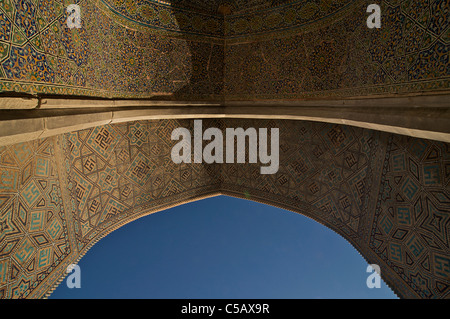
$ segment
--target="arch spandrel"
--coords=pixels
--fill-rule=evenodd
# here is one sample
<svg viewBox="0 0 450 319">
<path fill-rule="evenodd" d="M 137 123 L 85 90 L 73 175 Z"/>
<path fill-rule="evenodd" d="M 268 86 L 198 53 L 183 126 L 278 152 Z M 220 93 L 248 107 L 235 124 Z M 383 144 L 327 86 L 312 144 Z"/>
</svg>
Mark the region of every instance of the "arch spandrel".
<svg viewBox="0 0 450 319">
<path fill-rule="evenodd" d="M 190 201 L 220 194 L 253 200 L 303 214 L 332 229 L 351 243 L 369 263 L 380 264 L 385 282 L 402 298 L 448 298 L 448 276 L 445 272 L 445 262 L 449 257 L 447 226 L 449 217 L 448 206 L 448 174 L 449 146 L 445 143 L 402 136 L 335 124 L 283 120 L 205 119 L 202 127 L 231 127 L 280 128 L 280 168 L 274 175 L 259 175 L 260 164 L 174 164 L 170 157 L 170 151 L 175 142 L 170 140 L 171 131 L 177 127 L 193 128 L 193 120 L 167 120 L 139 121 L 107 125 L 5 147 L 0 150 L 1 156 L 2 187 L 0 191 L 2 220 L 0 290 L 4 298 L 43 297 L 64 277 L 67 265 L 78 261 L 92 245 L 118 227 L 147 214 Z"/>
</svg>

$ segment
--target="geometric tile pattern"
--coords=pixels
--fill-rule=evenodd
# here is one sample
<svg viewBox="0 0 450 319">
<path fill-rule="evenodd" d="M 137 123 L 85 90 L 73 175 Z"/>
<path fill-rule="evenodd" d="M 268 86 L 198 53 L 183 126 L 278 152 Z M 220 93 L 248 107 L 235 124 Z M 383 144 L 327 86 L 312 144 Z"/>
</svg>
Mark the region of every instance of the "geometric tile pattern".
<svg viewBox="0 0 450 319">
<path fill-rule="evenodd" d="M 115 1 L 108 0 L 101 1 L 101 5 L 116 13 L 140 24 L 150 27 L 164 27 L 173 31 L 201 34 L 211 37 L 224 37 L 228 39 L 249 34 L 258 34 L 296 27 L 319 20 L 324 19 L 351 6 L 351 0 L 340 0 L 330 1 L 320 0 L 313 3 L 286 0 L 276 1 L 253 0 L 247 1 L 230 1 L 226 3 L 219 1 L 172 1 L 171 6 L 164 5 L 155 1 L 135 1 L 132 5 L 123 1 Z M 160 18 L 158 21 L 155 16 Z"/>
<path fill-rule="evenodd" d="M 161 206 L 169 200 L 167 196 L 189 191 L 193 188 L 202 188 L 209 189 L 214 177 L 198 166 L 187 165 L 183 169 L 171 161 L 170 154 L 171 150 L 170 135 L 173 127 L 182 126 L 175 121 L 158 121 L 148 122 L 144 121 L 102 126 L 69 134 L 64 137 L 64 143 L 66 155 L 66 165 L 69 188 L 74 204 L 72 210 L 78 247 L 81 251 L 97 236 L 101 233 L 108 223 L 114 223 L 132 215 L 133 211 L 145 209 L 146 205 L 156 205 L 159 201 Z M 183 125 L 191 125 L 189 120 Z M 76 149 L 71 146 L 77 144 Z"/>
<path fill-rule="evenodd" d="M 158 1 L 112 1 L 106 0 L 74 1 L 81 6 L 82 28 L 68 29 L 67 24 L 66 1 L 5 0 L 0 3 L 0 92 L 17 92 L 35 94 L 52 94 L 120 98 L 147 98 L 156 96 L 175 99 L 192 100 L 318 98 L 336 98 L 398 93 L 449 90 L 448 45 L 449 41 L 448 6 L 441 0 L 422 1 L 419 6 L 416 2 L 389 0 L 379 1 L 382 11 L 382 29 L 368 29 L 366 25 L 368 1 L 332 0 L 302 1 L 228 1 L 227 5 L 218 1 L 172 1 L 171 5 Z"/>
<path fill-rule="evenodd" d="M 222 167 L 222 178 L 221 191 L 227 194 L 263 202 L 304 214 L 334 230 L 345 238 L 369 261 L 380 265 L 385 280 L 398 296 L 413 298 L 448 298 L 450 294 L 450 236 L 450 145 L 445 143 L 332 124 L 306 122 L 274 121 L 226 120 L 226 127 L 280 127 L 280 170 L 274 175 L 259 175 L 259 164 L 227 164 Z"/>
<path fill-rule="evenodd" d="M 299 122 L 295 125 L 288 121 L 269 121 L 262 126 L 261 122 L 253 121 L 229 120 L 226 125 L 232 127 L 251 126 L 253 122 L 256 127 L 278 127 L 280 131 L 280 167 L 277 173 L 272 175 L 261 175 L 259 171 L 260 164 L 228 164 L 223 166 L 222 171 L 223 182 L 221 188 L 232 193 L 245 193 L 247 198 L 252 199 L 277 198 L 277 203 L 310 216 L 338 232 L 348 239 L 357 240 L 360 236 L 360 226 L 364 215 L 367 181 L 371 169 L 370 160 L 373 149 L 372 142 L 378 138 L 377 132 L 371 131 L 357 130 L 353 128 L 336 125 L 310 122 Z"/>
<path fill-rule="evenodd" d="M 444 143 L 419 140 L 400 136 L 394 136 L 390 138 L 383 168 L 386 173 L 382 176 L 369 245 L 396 273 L 412 287 L 417 294 L 424 298 L 431 298 L 450 292 L 450 239 L 449 235 L 450 225 L 450 200 L 449 183 L 450 179 L 449 170 L 450 160 L 449 145 Z"/>
<path fill-rule="evenodd" d="M 170 93 L 181 88 L 190 77 L 191 67 L 189 56 L 189 45 L 185 40 L 165 37 L 160 39 L 158 34 L 146 28 L 145 32 L 127 28 L 114 18 L 107 15 L 101 5 L 102 1 L 71 1 L 81 6 L 82 28 L 69 29 L 66 22 L 68 17 L 66 10 L 68 3 L 62 0 L 46 1 L 18 0 L 4 0 L 0 4 L 0 91 L 30 93 L 109 97 L 150 97 L 156 93 Z M 207 52 L 197 58 L 198 63 L 206 63 L 215 50 Z M 199 43 L 197 47 L 211 48 L 210 44 Z"/>
<path fill-rule="evenodd" d="M 231 119 L 204 119 L 202 127 L 235 128 L 239 127 L 280 128 L 280 162 L 278 171 L 271 175 L 260 175 L 261 163 L 225 164 L 173 164 L 170 154 L 175 143 L 170 137 L 174 128 L 183 127 L 193 130 L 193 120 L 160 120 L 128 122 L 91 128 L 54 137 L 0 148 L 0 295 L 4 298 L 42 297 L 48 295 L 65 274 L 65 267 L 70 263 L 76 262 L 99 240 L 118 227 L 154 211 L 212 194 L 219 193 L 269 204 L 305 215 L 335 231 L 351 243 L 368 262 L 380 265 L 383 278 L 398 296 L 408 298 L 448 298 L 450 293 L 449 259 L 450 195 L 449 191 L 450 169 L 450 144 L 341 125 L 306 121 Z"/>
<path fill-rule="evenodd" d="M 72 251 L 69 238 L 67 222 L 61 193 L 60 184 L 55 156 L 55 139 L 51 138 L 0 148 L 0 297 L 5 298 L 20 298 L 27 297 L 31 291 L 40 287 L 48 288 L 46 280 L 50 273 L 60 265 L 62 261 L 68 257 Z"/>
<path fill-rule="evenodd" d="M 228 45 L 225 49 L 226 62 L 225 67 L 224 95 L 229 99 L 265 99 L 318 98 L 373 95 L 377 94 L 406 93 L 416 90 L 436 90 L 449 89 L 449 77 L 450 73 L 448 55 L 449 48 L 448 29 L 449 6 L 440 1 L 378 1 L 382 11 L 382 29 L 370 29 L 365 26 L 367 2 L 358 0 L 349 10 L 349 14 L 343 18 L 306 32 L 296 29 L 292 30 L 282 38 L 265 35 L 256 40 Z"/>
</svg>

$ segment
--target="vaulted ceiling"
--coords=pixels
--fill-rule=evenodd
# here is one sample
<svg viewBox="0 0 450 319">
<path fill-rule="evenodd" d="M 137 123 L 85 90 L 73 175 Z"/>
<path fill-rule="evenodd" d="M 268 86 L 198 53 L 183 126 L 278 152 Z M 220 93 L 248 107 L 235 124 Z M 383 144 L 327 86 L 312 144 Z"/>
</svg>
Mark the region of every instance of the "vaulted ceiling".
<svg viewBox="0 0 450 319">
<path fill-rule="evenodd" d="M 135 1 L 138 6 L 148 5 L 151 3 L 162 5 L 170 6 L 174 8 L 206 13 L 210 14 L 221 15 L 237 14 L 253 12 L 277 7 L 293 3 L 297 3 L 301 2 L 306 3 L 309 1 L 301 0 L 302 1 L 294 0 L 212 0 L 208 1 L 204 0 L 166 0 L 168 1 L 156 0 L 152 1 L 146 0 L 142 1 Z M 126 4 L 125 1 L 109 0 L 104 1 L 110 4 Z M 327 2 L 333 2 L 332 0 Z"/>
<path fill-rule="evenodd" d="M 129 24 L 131 20 L 141 26 L 176 31 L 188 34 L 206 35 L 212 37 L 228 39 L 249 34 L 254 34 L 272 32 L 305 26 L 319 22 L 323 23 L 325 19 L 337 20 L 340 16 L 336 14 L 355 6 L 355 2 L 350 0 L 319 0 L 315 1 L 295 0 L 288 1 L 284 0 L 274 1 L 261 0 L 203 1 L 198 0 L 190 1 L 185 0 L 161 1 L 154 1 L 142 0 L 133 2 L 121 0 L 98 0 L 98 5 L 118 15 L 114 17 L 122 23 Z M 316 24 L 316 28 L 321 26 Z"/>
<path fill-rule="evenodd" d="M 105 98 L 139 98 L 222 101 L 227 100 L 284 100 L 346 98 L 429 92 L 441 92 L 449 89 L 448 49 L 449 37 L 448 7 L 440 0 L 430 0 L 420 4 L 387 0 L 380 1 L 382 12 L 382 29 L 369 29 L 366 25 L 368 1 L 338 0 L 294 1 L 194 1 L 180 0 L 169 2 L 142 0 L 137 1 L 111 0 L 79 1 L 83 23 L 81 29 L 69 29 L 66 25 L 67 15 L 63 1 L 4 0 L 0 4 L 0 16 L 2 23 L 0 30 L 0 92 L 17 92 L 38 95 L 47 94 L 86 96 Z"/>
</svg>

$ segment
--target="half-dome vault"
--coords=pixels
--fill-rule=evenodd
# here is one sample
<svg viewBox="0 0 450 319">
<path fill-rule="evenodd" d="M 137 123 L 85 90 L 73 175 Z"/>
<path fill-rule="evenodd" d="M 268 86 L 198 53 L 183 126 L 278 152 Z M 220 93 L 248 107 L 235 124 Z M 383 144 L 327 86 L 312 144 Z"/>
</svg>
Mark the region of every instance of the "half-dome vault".
<svg viewBox="0 0 450 319">
<path fill-rule="evenodd" d="M 304 1 L 149 1 L 115 1 L 109 0 L 77 1 L 81 8 L 83 28 L 69 30 L 66 25 L 67 15 L 61 1 L 41 1 L 37 4 L 29 0 L 2 2 L 0 38 L 2 45 L 0 90 L 42 94 L 51 94 L 117 98 L 163 98 L 218 101 L 231 100 L 279 100 L 382 96 L 393 94 L 411 94 L 426 91 L 440 91 L 448 89 L 448 19 L 448 9 L 442 1 L 430 1 L 421 6 L 395 1 L 381 1 L 383 28 L 370 30 L 366 25 L 368 1 L 332 0 Z M 23 68 L 24 60 L 27 65 L 27 72 Z"/>
</svg>

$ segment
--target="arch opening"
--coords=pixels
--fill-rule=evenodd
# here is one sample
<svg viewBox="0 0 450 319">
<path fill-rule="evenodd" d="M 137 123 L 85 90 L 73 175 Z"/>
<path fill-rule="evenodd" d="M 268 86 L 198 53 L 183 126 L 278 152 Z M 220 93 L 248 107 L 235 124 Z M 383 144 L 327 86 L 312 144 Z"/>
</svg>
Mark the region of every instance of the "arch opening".
<svg viewBox="0 0 450 319">
<path fill-rule="evenodd" d="M 448 165 L 449 148 L 446 143 L 402 136 L 348 126 L 314 122 L 249 119 L 204 119 L 204 127 L 229 128 L 278 128 L 280 133 L 279 154 L 279 170 L 274 174 L 260 174 L 260 163 L 174 163 L 170 157 L 172 145 L 171 132 L 181 126 L 193 132 L 194 121 L 171 119 L 110 124 L 0 148 L 0 173 L 2 185 L 0 189 L 1 234 L 0 243 L 1 252 L 0 293 L 7 298 L 40 297 L 48 295 L 71 263 L 75 263 L 99 240 L 115 229 L 143 215 L 197 199 L 221 194 L 250 199 L 306 215 L 332 229 L 352 244 L 369 263 L 381 265 L 383 278 L 401 298 L 443 298 L 447 296 L 447 275 L 440 266 L 448 256 L 446 225 L 448 221 L 448 176 L 442 173 Z M 418 287 L 417 278 L 425 278 Z M 433 239 L 433 245 L 424 244 Z"/>
<path fill-rule="evenodd" d="M 228 196 L 219 196 L 185 204 L 140 218 L 118 229 L 100 241 L 81 259 L 79 264 L 85 277 L 84 285 L 99 285 L 91 291 L 76 291 L 67 288 L 63 281 L 50 298 L 91 296 L 111 298 L 178 298 L 330 298 L 396 298 L 385 285 L 377 291 L 366 286 L 366 279 L 370 274 L 366 272 L 367 265 L 342 237 L 330 231 L 314 221 L 268 205 L 249 202 Z M 91 269 L 103 268 L 105 264 L 112 265 L 102 274 L 94 273 Z M 120 292 L 118 286 L 123 286 L 129 294 Z M 130 275 L 134 270 L 142 279 Z M 103 279 L 95 280 L 99 275 Z M 123 275 L 123 280 L 116 278 Z M 328 248 L 324 241 L 329 243 Z"/>
</svg>

